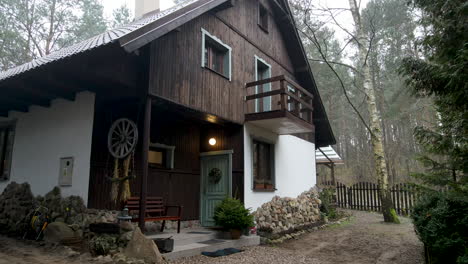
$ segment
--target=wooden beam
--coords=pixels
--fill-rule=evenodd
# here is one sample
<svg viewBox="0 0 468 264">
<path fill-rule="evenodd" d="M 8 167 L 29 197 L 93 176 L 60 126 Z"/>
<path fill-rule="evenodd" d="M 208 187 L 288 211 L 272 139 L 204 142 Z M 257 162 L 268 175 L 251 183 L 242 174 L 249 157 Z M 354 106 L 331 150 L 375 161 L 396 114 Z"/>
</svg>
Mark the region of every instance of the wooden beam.
<svg viewBox="0 0 468 264">
<path fill-rule="evenodd" d="M 246 84 L 246 88 L 255 86 L 269 83 L 284 80 L 285 78 L 284 74 L 270 78 L 264 79 L 258 81 L 250 82 Z"/>
<path fill-rule="evenodd" d="M 63 84 L 54 81 L 48 78 L 40 78 L 42 79 L 28 80 L 23 81 L 22 89 L 31 93 L 40 94 L 44 97 L 54 99 L 58 98 L 62 98 L 71 101 L 75 101 L 75 93 L 70 91 L 63 86 Z"/>
<path fill-rule="evenodd" d="M 0 113 L 2 110 L 3 112 L 14 111 L 27 113 L 29 110 L 29 109 L 28 105 L 0 105 L 3 107 L 0 109 Z"/>
<path fill-rule="evenodd" d="M 143 132 L 142 142 L 141 157 L 142 157 L 141 164 L 141 168 L 142 174 L 140 190 L 139 226 L 142 231 L 146 230 L 145 229 L 146 204 L 147 192 L 148 165 L 148 156 L 150 140 L 151 115 L 152 101 L 151 97 L 146 96 L 145 104 Z"/>
<path fill-rule="evenodd" d="M 277 95 L 285 92 L 283 91 L 285 90 L 279 89 L 275 90 L 261 93 L 253 94 L 255 95 L 246 96 L 246 101 L 253 100 L 253 99 L 257 99 L 265 97 Z"/>
<path fill-rule="evenodd" d="M 1 99 L 0 100 L 0 105 L 5 105 L 5 104 L 29 106 L 32 105 L 38 105 L 44 107 L 50 107 L 50 100 L 37 98 L 31 97 L 33 98 L 18 98 L 6 97 Z"/>
<path fill-rule="evenodd" d="M 300 85 L 293 80 L 287 76 L 285 76 L 286 81 L 292 85 L 293 86 L 300 90 L 302 90 L 300 91 L 308 96 L 308 97 L 312 98 L 314 97 L 312 93 L 311 93 Z"/>
</svg>

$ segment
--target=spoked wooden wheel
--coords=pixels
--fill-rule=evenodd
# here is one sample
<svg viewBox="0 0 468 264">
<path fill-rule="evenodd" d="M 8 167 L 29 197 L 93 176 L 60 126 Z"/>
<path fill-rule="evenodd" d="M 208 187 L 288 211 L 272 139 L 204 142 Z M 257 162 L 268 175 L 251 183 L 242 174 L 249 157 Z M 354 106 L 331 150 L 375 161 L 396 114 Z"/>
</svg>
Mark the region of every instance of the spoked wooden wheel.
<svg viewBox="0 0 468 264">
<path fill-rule="evenodd" d="M 131 154 L 136 147 L 138 140 L 138 130 L 136 124 L 132 121 L 126 118 L 122 118 L 115 121 L 112 125 L 109 131 L 108 136 L 108 147 L 109 151 L 113 157 L 118 158 L 124 158 Z"/>
</svg>

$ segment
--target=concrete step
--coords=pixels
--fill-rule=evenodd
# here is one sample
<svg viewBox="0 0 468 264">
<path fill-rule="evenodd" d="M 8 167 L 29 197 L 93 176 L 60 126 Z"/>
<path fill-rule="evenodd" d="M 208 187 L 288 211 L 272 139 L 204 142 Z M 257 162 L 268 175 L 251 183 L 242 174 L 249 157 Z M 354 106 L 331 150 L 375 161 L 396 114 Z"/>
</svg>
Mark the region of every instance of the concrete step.
<svg viewBox="0 0 468 264">
<path fill-rule="evenodd" d="M 218 238 L 219 234 L 215 230 L 207 229 L 194 229 L 192 230 L 182 230 L 181 233 L 177 233 L 174 231 L 166 232 L 153 235 L 147 235 L 147 238 L 151 239 L 160 238 L 167 238 L 171 237 L 174 241 L 174 247 L 182 246 L 195 243 L 202 241 L 206 241 Z"/>
<path fill-rule="evenodd" d="M 198 255 L 202 253 L 200 252 L 206 251 L 210 252 L 226 248 L 239 248 L 243 247 L 259 245 L 260 243 L 260 237 L 252 235 L 250 236 L 243 236 L 239 239 L 235 240 L 227 239 L 223 239 L 213 238 L 206 240 L 182 245 L 178 245 L 175 243 L 174 251 L 167 253 L 163 254 L 167 259 L 172 260 L 184 257 L 188 257 Z"/>
</svg>

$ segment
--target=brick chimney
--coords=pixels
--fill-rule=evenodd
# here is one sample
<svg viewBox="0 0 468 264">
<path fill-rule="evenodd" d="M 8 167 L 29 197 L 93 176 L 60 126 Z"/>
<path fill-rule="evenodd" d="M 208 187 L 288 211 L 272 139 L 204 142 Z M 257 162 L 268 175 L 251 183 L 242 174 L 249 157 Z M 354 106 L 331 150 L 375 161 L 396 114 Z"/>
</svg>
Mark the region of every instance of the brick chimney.
<svg viewBox="0 0 468 264">
<path fill-rule="evenodd" d="M 160 1 L 158 0 L 135 0 L 135 19 L 138 19 L 142 17 L 146 14 L 160 9 Z"/>
</svg>

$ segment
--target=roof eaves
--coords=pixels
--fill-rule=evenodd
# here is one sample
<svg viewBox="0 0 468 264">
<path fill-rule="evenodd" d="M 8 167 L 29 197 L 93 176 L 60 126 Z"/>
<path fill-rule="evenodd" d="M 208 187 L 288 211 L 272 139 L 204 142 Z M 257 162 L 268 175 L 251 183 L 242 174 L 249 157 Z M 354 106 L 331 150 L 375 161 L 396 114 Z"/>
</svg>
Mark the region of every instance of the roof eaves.
<svg viewBox="0 0 468 264">
<path fill-rule="evenodd" d="M 317 87 L 310 64 L 301 39 L 298 32 L 296 24 L 292 15 L 292 12 L 287 1 L 284 5 L 288 14 L 290 18 L 290 21 L 294 30 L 294 34 L 297 39 L 307 67 L 308 74 L 311 78 L 313 85 L 314 92 L 318 95 L 317 98 L 319 102 L 319 105 L 323 113 L 326 120 L 327 120 L 326 124 L 327 128 L 330 132 L 331 140 L 330 142 L 326 142 L 325 145 L 332 145 L 336 144 L 336 140 L 332 129 L 326 112 Z"/>
<path fill-rule="evenodd" d="M 202 0 L 200 1 L 194 2 L 187 6 L 187 10 L 182 12 L 175 17 L 159 25 L 149 24 L 139 29 L 124 37 L 119 40 L 121 46 L 128 52 L 132 52 L 147 44 L 156 39 L 164 35 L 195 18 L 224 3 L 229 0 Z M 180 9 L 181 11 L 184 9 Z"/>
</svg>

